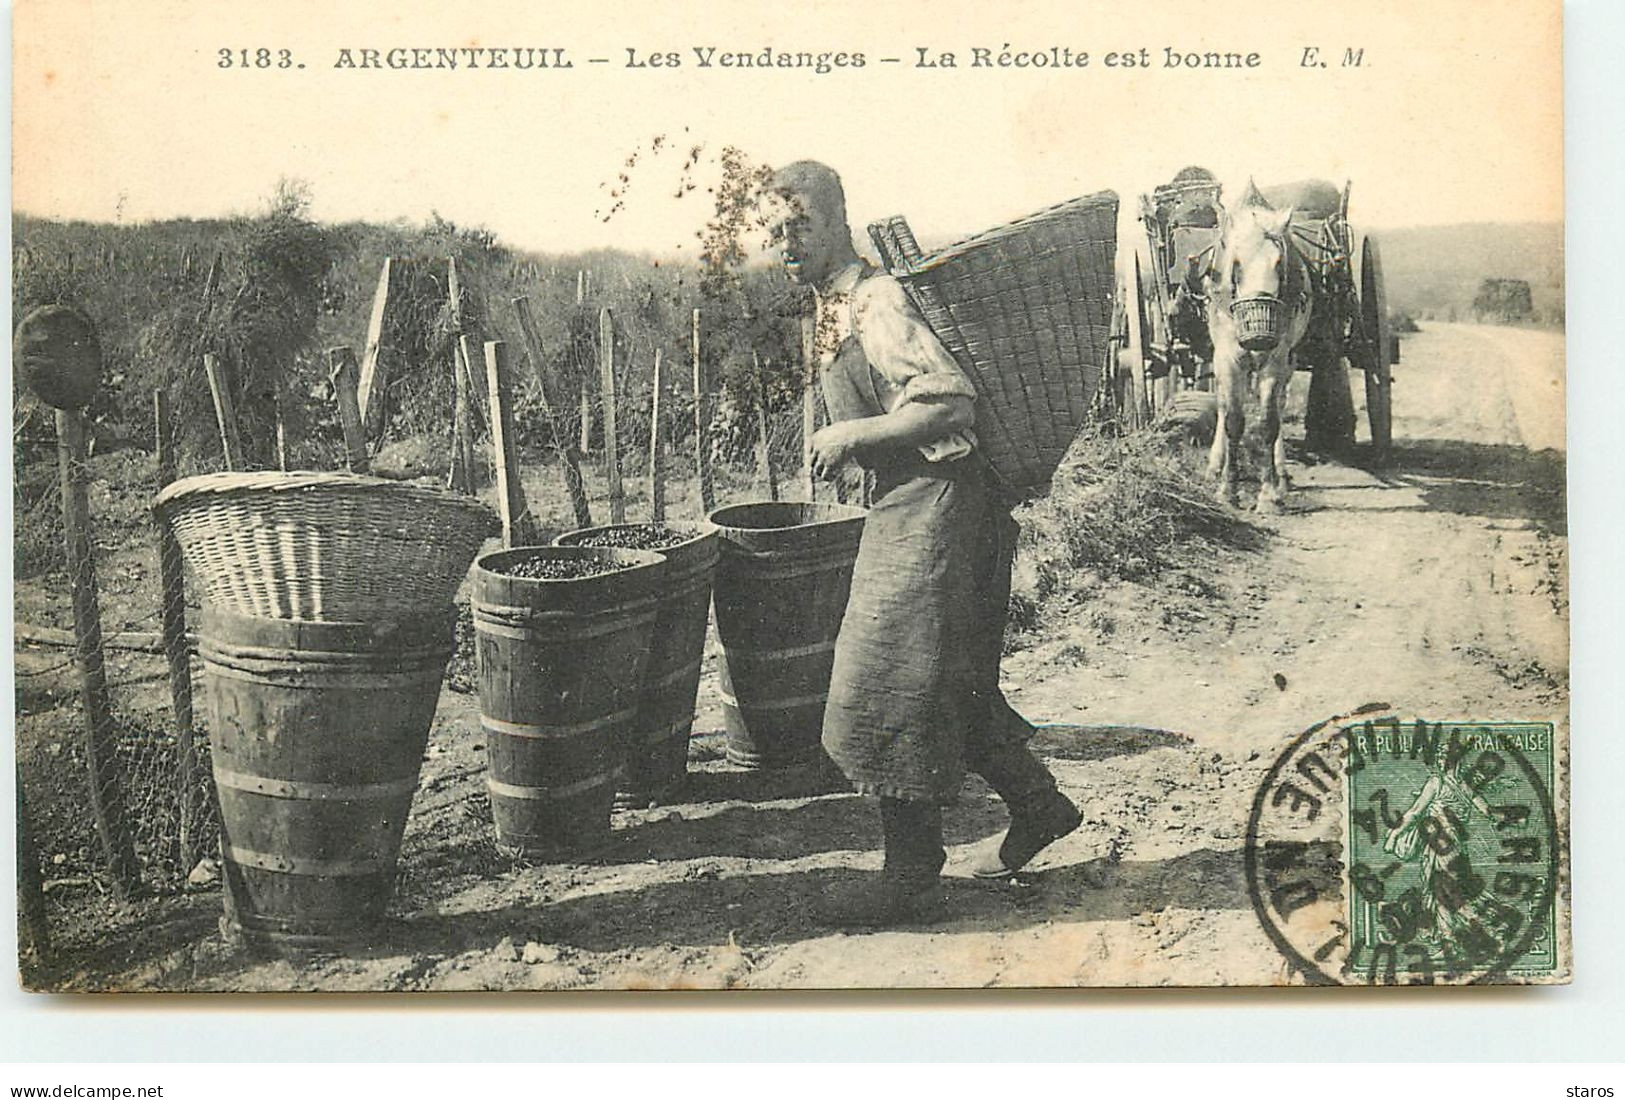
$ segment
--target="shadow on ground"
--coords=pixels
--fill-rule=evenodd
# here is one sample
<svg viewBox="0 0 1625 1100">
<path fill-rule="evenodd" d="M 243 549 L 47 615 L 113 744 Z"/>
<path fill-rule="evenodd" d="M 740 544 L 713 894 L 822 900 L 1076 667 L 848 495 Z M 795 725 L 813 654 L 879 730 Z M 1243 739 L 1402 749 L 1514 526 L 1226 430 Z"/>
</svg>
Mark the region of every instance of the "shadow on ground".
<svg viewBox="0 0 1625 1100">
<path fill-rule="evenodd" d="M 738 875 L 658 884 L 641 889 L 598 893 L 545 905 L 514 906 L 477 913 L 413 917 L 394 927 L 395 949 L 458 952 L 480 948 L 522 929 L 544 941 L 596 952 L 667 946 L 782 945 L 843 932 L 828 911 L 828 899 L 839 890 L 874 882 L 875 872 L 825 868 L 796 872 Z M 1249 908 L 1241 850 L 1201 849 L 1162 860 L 1111 864 L 1102 859 L 1054 868 L 1020 883 L 982 883 L 963 878 L 947 879 L 947 916 L 937 922 L 912 927 L 914 931 L 1001 933 L 1045 924 L 1113 921 L 1172 908 L 1214 911 Z M 1335 868 L 1335 856 L 1312 862 Z"/>
<path fill-rule="evenodd" d="M 108 928 L 100 929 L 95 943 L 57 943 L 48 962 L 30 967 L 22 974 L 24 988 L 37 990 L 120 988 L 107 977 L 139 970 L 172 956 L 183 945 L 201 942 L 218 931 L 223 904 L 219 889 L 190 894 L 147 899 L 129 904 Z"/>
<path fill-rule="evenodd" d="M 1566 457 L 1553 449 L 1532 451 L 1520 446 L 1441 439 L 1396 440 L 1388 463 L 1376 467 L 1368 450 L 1358 451 L 1348 464 L 1371 474 L 1388 487 L 1415 489 L 1420 495 L 1421 509 L 1482 518 L 1527 520 L 1552 535 L 1566 533 Z M 1362 485 L 1316 486 L 1315 493 L 1352 492 L 1368 488 Z"/>
<path fill-rule="evenodd" d="M 1340 460 L 1351 469 L 1361 469 L 1379 480 L 1384 487 L 1409 489 L 1418 493 L 1419 504 L 1393 508 L 1366 505 L 1344 507 L 1320 498 L 1368 492 L 1372 487 L 1366 484 L 1314 485 L 1309 499 L 1296 494 L 1288 499 L 1287 511 L 1434 511 L 1481 518 L 1529 521 L 1550 535 L 1566 533 L 1566 456 L 1555 450 L 1531 451 L 1520 446 L 1437 439 L 1395 441 L 1389 461 L 1378 467 L 1368 447 L 1362 447 Z M 1293 458 L 1311 465 L 1312 460 L 1299 449 Z M 1341 461 L 1322 457 L 1321 462 Z"/>
<path fill-rule="evenodd" d="M 1081 762 L 1094 761 L 1145 752 L 1160 748 L 1189 746 L 1191 739 L 1181 734 L 1159 729 L 1118 725 L 1079 725 L 1053 724 L 1039 727 L 1029 746 L 1039 757 Z"/>
<path fill-rule="evenodd" d="M 1566 456 L 1555 450 L 1532 451 L 1519 446 L 1430 439 L 1395 442 L 1389 473 L 1403 480 L 1420 475 L 1424 503 L 1429 509 L 1476 517 L 1530 520 L 1550 534 L 1563 534 L 1566 529 Z"/>
<path fill-rule="evenodd" d="M 827 765 L 775 771 L 691 770 L 679 791 L 659 807 L 616 815 L 604 843 L 572 864 L 525 864 L 497 852 L 482 792 L 473 792 L 461 808 L 443 807 L 452 815 L 427 828 L 410 827 L 403 849 L 396 908 L 409 911 L 455 895 L 481 880 L 512 874 L 536 876 L 538 881 L 576 869 L 592 878 L 618 866 L 725 858 L 770 861 L 791 861 L 838 851 L 880 852 L 882 841 L 877 808 L 871 801 L 854 794 L 839 773 Z M 1029 745 L 1037 756 L 1049 761 L 1091 762 L 1191 744 L 1186 736 L 1161 729 L 1114 725 L 1052 725 L 1039 728 Z M 1003 832 L 1009 821 L 1007 810 L 980 778 L 971 775 L 958 799 L 944 812 L 944 841 L 949 847 L 978 843 Z"/>
<path fill-rule="evenodd" d="M 737 801 L 757 803 L 849 792 L 852 786 L 826 757 L 818 763 L 783 769 L 746 770 L 720 764 L 691 769 L 676 790 L 662 801 L 668 805 Z"/>
<path fill-rule="evenodd" d="M 597 951 L 615 951 L 662 945 L 691 946 L 786 943 L 839 932 L 823 905 L 830 892 L 848 883 L 863 889 L 877 872 L 849 868 L 783 869 L 783 862 L 854 850 L 878 868 L 881 837 L 876 806 L 849 791 L 831 792 L 832 777 L 826 769 L 756 773 L 705 768 L 691 773 L 680 804 L 620 816 L 605 845 L 577 864 L 523 864 L 497 852 L 485 803 L 470 776 L 455 774 L 434 814 L 416 820 L 404 847 L 392 916 L 376 940 L 347 954 L 359 959 L 392 957 L 403 951 L 435 957 L 488 948 L 509 935 Z M 1114 863 L 1102 858 L 1041 872 L 1021 884 L 983 884 L 952 874 L 947 880 L 950 913 L 932 931 L 998 931 L 1048 923 L 1111 920 L 1167 908 L 1237 909 L 1247 905 L 1239 852 L 1202 850 L 1161 861 Z M 72 972 L 117 973 L 154 962 L 178 944 L 212 942 L 222 899 L 213 893 L 188 897 L 179 918 L 62 960 Z M 1057 725 L 1038 730 L 1032 748 L 1046 760 L 1098 761 L 1190 743 L 1171 731 L 1131 726 Z M 962 795 L 944 815 L 945 842 L 956 849 L 995 837 L 1008 825 L 1008 812 L 979 778 L 970 777 Z M 191 974 L 227 973 L 242 960 L 224 950 L 194 960 Z M 431 912 L 447 900 L 489 888 L 485 909 L 461 913 Z M 681 879 L 639 880 L 623 867 L 686 863 Z M 37 984 L 56 987 L 60 966 Z"/>
</svg>

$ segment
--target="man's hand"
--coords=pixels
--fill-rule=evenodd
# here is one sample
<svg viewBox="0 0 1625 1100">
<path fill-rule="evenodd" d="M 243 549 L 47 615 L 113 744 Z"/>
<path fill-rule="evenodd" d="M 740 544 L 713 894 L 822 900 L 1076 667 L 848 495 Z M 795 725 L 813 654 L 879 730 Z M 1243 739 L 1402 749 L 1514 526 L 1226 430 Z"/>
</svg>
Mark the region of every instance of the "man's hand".
<svg viewBox="0 0 1625 1100">
<path fill-rule="evenodd" d="M 841 466 L 851 457 L 859 445 L 861 420 L 837 421 L 820 429 L 814 434 L 810 442 L 810 454 L 812 470 L 815 476 L 823 480 L 834 480 Z"/>
<path fill-rule="evenodd" d="M 906 401 L 885 415 L 838 421 L 818 430 L 809 442 L 813 473 L 821 479 L 832 480 L 845 460 L 882 449 L 917 447 L 956 431 L 967 429 L 974 424 L 974 412 L 970 399 L 954 397 L 939 400 Z"/>
</svg>

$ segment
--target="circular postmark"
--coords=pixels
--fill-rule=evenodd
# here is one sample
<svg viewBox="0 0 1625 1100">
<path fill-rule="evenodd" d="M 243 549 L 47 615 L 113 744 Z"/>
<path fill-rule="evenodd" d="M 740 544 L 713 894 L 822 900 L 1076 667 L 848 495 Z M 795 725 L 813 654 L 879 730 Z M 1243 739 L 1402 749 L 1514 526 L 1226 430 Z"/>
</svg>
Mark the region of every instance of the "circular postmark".
<svg viewBox="0 0 1625 1100">
<path fill-rule="evenodd" d="M 1318 722 L 1294 737 L 1269 769 L 1253 800 L 1245 836 L 1244 867 L 1251 904 L 1266 934 L 1298 975 L 1309 984 L 1464 984 L 1538 981 L 1562 974 L 1555 915 L 1562 842 L 1553 801 L 1555 754 L 1553 726 L 1544 722 L 1403 722 L 1376 707 Z"/>
</svg>

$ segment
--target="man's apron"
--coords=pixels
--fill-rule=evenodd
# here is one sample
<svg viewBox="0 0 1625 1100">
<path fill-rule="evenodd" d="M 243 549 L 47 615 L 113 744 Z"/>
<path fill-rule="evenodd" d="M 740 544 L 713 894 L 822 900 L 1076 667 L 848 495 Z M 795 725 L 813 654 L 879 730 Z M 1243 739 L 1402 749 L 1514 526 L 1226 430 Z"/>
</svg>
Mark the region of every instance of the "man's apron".
<svg viewBox="0 0 1625 1100">
<path fill-rule="evenodd" d="M 980 739 L 1031 737 L 1032 727 L 1006 703 L 997 681 L 1018 525 L 990 492 L 979 456 L 932 464 L 913 449 L 863 457 L 876 476 L 873 503 L 864 526 L 849 599 L 835 647 L 833 673 L 821 736 L 825 750 L 862 793 L 907 800 L 948 801 L 961 787 L 967 754 L 975 760 Z M 821 390 L 833 421 L 883 415 L 872 371 L 855 335 L 820 372 Z"/>
</svg>

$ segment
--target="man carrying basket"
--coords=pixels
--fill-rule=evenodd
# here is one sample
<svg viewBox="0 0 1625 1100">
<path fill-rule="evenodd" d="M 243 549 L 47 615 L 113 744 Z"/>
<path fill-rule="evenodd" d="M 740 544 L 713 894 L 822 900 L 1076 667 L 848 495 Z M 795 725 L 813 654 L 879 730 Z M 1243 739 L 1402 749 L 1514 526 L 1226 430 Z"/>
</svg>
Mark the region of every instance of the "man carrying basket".
<svg viewBox="0 0 1625 1100">
<path fill-rule="evenodd" d="M 1010 830 L 978 856 L 971 873 L 980 878 L 1008 878 L 1050 843 L 1078 828 L 1082 815 L 1025 745 L 1034 728 L 1008 705 L 998 684 L 1017 525 L 990 487 L 973 432 L 975 389 L 925 322 L 895 278 L 875 272 L 854 250 L 839 176 L 824 164 L 803 160 L 776 172 L 770 186 L 788 207 L 773 228 L 789 278 L 813 289 L 817 303 L 819 378 L 832 422 L 809 441 L 814 473 L 831 479 L 849 458 L 874 473 L 875 486 L 838 638 L 822 736 L 823 747 L 859 791 L 878 799 L 885 841 L 883 884 L 837 900 L 835 919 L 845 924 L 880 925 L 932 918 L 943 909 L 939 875 L 945 859 L 940 808 L 957 794 L 967 768 L 983 776 L 1011 810 Z"/>
</svg>

